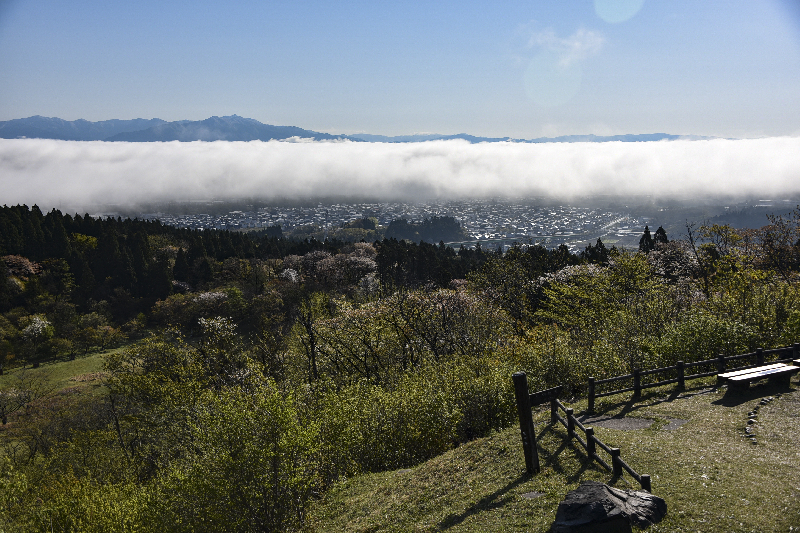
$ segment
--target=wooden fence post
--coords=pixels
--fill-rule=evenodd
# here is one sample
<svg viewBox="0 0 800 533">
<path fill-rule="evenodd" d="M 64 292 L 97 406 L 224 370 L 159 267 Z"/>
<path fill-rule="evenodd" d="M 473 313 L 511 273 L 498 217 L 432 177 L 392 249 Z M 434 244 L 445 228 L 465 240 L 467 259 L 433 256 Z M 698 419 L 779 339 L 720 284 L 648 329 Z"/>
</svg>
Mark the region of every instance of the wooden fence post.
<svg viewBox="0 0 800 533">
<path fill-rule="evenodd" d="M 550 402 L 551 408 L 551 424 L 555 424 L 557 422 L 558 418 L 558 400 L 557 398 L 553 398 Z"/>
<path fill-rule="evenodd" d="M 621 452 L 619 448 L 611 448 L 612 468 L 612 475 L 614 478 L 618 478 L 622 476 L 623 472 L 622 466 L 620 462 L 621 458 Z"/>
<path fill-rule="evenodd" d="M 648 492 L 652 492 L 651 487 L 651 479 L 650 475 L 646 474 L 642 474 L 640 477 L 640 484 L 642 489 L 647 491 Z"/>
<path fill-rule="evenodd" d="M 724 373 L 725 371 L 726 362 L 724 354 L 719 354 L 717 362 L 717 367 L 718 373 Z"/>
<path fill-rule="evenodd" d="M 757 348 L 756 351 L 756 355 L 757 363 L 760 367 L 764 365 L 764 359 L 763 348 Z"/>
<path fill-rule="evenodd" d="M 794 343 L 792 346 L 792 360 L 800 358 L 800 343 Z"/>
<path fill-rule="evenodd" d="M 525 372 L 516 372 L 512 376 L 517 404 L 521 435 L 526 465 L 527 473 L 538 473 L 540 469 L 538 453 L 535 434 L 535 430 L 532 418 L 530 395 L 528 391 L 527 378 Z"/>
<path fill-rule="evenodd" d="M 567 428 L 568 438 L 570 439 L 574 438 L 575 434 L 575 425 L 574 410 L 571 408 L 567 408 L 566 411 L 567 424 Z"/>
<path fill-rule="evenodd" d="M 596 454 L 596 444 L 593 427 L 586 427 L 585 430 L 586 439 L 587 447 L 587 453 L 589 456 L 593 461 Z"/>
<path fill-rule="evenodd" d="M 593 414 L 595 405 L 595 377 L 588 377 L 588 407 L 587 409 L 589 414 Z"/>
<path fill-rule="evenodd" d="M 685 389 L 685 367 L 683 361 L 677 361 L 676 366 L 678 377 L 677 376 L 678 382 L 678 389 L 682 391 Z"/>
<path fill-rule="evenodd" d="M 640 368 L 633 368 L 633 382 L 634 390 L 633 397 L 638 399 L 641 395 L 641 385 Z"/>
</svg>

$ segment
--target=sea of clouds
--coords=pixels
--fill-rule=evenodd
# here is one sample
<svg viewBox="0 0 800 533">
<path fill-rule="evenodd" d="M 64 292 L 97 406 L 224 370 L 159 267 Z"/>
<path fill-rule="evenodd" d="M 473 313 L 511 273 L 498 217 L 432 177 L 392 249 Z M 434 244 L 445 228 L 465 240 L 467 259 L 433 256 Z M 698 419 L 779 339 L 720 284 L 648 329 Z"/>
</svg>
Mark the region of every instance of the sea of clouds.
<svg viewBox="0 0 800 533">
<path fill-rule="evenodd" d="M 565 200 L 592 195 L 638 196 L 649 195 L 657 199 L 709 197 L 787 197 L 800 194 L 800 137 L 781 137 L 765 139 L 638 142 L 524 144 L 510 142 L 473 144 L 458 140 L 400 144 L 345 142 L 179 142 L 155 143 L 83 142 L 34 139 L 0 140 L 0 204 L 38 204 L 43 210 L 64 206 L 77 209 L 113 204 L 130 205 L 169 201 L 230 200 L 253 198 L 365 197 L 380 200 L 425 200 L 437 198 L 525 197 L 544 196 Z"/>
</svg>

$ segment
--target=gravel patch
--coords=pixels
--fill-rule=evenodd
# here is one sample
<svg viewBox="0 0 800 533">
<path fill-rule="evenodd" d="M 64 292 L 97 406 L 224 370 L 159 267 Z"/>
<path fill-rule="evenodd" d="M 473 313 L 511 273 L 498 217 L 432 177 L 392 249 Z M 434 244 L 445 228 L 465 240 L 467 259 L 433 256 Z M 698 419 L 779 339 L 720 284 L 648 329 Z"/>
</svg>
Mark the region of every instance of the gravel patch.
<svg viewBox="0 0 800 533">
<path fill-rule="evenodd" d="M 578 418 L 583 425 L 588 425 L 620 430 L 636 430 L 645 429 L 651 426 L 655 421 L 651 419 L 628 417 L 583 416 Z"/>
<path fill-rule="evenodd" d="M 585 415 L 577 418 L 584 426 L 597 426 L 611 429 L 624 430 L 636 430 L 647 429 L 655 422 L 653 419 L 632 417 L 624 417 L 616 416 L 612 417 L 604 416 L 589 416 Z M 662 430 L 671 431 L 675 430 L 688 422 L 688 420 L 678 419 L 666 419 L 670 422 L 662 428 Z"/>
<path fill-rule="evenodd" d="M 677 429 L 688 422 L 688 420 L 678 419 L 668 419 L 669 423 L 661 429 L 668 431 L 676 430 Z"/>
</svg>

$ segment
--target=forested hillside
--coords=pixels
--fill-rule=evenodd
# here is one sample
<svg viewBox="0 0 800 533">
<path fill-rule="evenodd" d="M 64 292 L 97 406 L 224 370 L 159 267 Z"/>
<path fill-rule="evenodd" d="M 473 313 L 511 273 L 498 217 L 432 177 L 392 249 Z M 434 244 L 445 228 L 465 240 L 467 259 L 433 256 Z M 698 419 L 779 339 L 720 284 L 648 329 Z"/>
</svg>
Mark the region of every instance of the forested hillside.
<svg viewBox="0 0 800 533">
<path fill-rule="evenodd" d="M 37 206 L 0 207 L 0 395 L 0 528 L 19 531 L 280 531 L 304 528 L 307 505 L 343 477 L 411 466 L 512 423 L 515 412 L 510 374 L 526 370 L 534 390 L 560 384 L 581 395 L 588 376 L 606 377 L 648 368 L 794 343 L 800 338 L 800 209 L 756 232 L 715 225 L 689 227 L 685 238 L 670 240 L 663 230 L 643 233 L 639 252 L 608 249 L 600 241 L 575 255 L 565 247 L 515 246 L 505 253 L 389 239 L 374 242 L 300 241 L 219 231 L 181 230 L 153 222 L 39 212 Z M 101 370 L 62 390 L 47 385 L 46 373 L 111 347 Z"/>
</svg>

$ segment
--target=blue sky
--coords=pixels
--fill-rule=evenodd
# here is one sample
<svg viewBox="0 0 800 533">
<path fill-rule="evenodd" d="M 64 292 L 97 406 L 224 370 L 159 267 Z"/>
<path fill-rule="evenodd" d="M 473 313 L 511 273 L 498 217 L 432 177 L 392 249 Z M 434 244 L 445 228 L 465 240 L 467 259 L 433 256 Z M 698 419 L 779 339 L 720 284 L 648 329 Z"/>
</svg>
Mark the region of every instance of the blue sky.
<svg viewBox="0 0 800 533">
<path fill-rule="evenodd" d="M 528 138 L 568 134 L 674 133 L 733 137 L 800 135 L 800 9 L 796 0 L 610 0 L 495 2 L 447 1 L 425 2 L 323 1 L 159 2 L 0 0 L 0 121 L 36 115 L 95 120 L 122 118 L 202 119 L 212 115 L 238 114 L 271 124 L 292 125 L 333 133 L 363 132 L 392 135 L 428 132 Z"/>
</svg>

